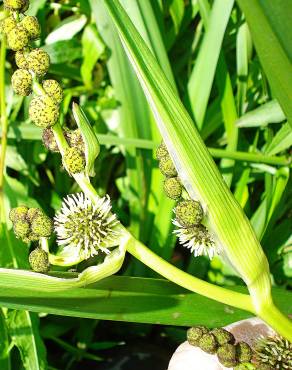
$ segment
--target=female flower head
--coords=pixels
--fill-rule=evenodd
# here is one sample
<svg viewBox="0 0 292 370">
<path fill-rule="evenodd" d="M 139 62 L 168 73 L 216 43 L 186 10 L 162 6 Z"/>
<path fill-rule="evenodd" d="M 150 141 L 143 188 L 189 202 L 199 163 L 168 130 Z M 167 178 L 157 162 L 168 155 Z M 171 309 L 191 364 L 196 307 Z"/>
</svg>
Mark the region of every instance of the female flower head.
<svg viewBox="0 0 292 370">
<path fill-rule="evenodd" d="M 57 242 L 59 246 L 78 248 L 81 259 L 87 259 L 92 256 L 97 255 L 100 251 L 109 254 L 110 252 L 108 248 L 116 246 L 119 243 L 118 238 L 120 234 L 118 228 L 119 222 L 116 217 L 116 215 L 111 213 L 111 208 L 109 195 L 101 198 L 94 204 L 82 193 L 78 193 L 67 196 L 63 201 L 61 209 L 57 214 L 54 220 L 55 231 L 57 235 Z"/>
</svg>

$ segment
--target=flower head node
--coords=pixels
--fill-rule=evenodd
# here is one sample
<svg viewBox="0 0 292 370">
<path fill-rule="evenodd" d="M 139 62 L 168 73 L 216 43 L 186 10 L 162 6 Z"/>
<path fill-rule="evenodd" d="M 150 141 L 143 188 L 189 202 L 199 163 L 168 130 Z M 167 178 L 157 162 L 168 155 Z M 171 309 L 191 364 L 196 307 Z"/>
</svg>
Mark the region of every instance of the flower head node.
<svg viewBox="0 0 292 370">
<path fill-rule="evenodd" d="M 119 231 L 117 229 L 118 221 L 115 214 L 111 214 L 111 205 L 109 195 L 99 199 L 95 205 L 82 193 L 66 196 L 63 202 L 61 210 L 57 214 L 54 220 L 55 229 L 57 236 L 57 242 L 59 246 L 67 246 L 79 248 L 81 257 L 87 259 L 99 253 L 99 251 L 109 254 L 110 252 L 108 248 L 116 246 L 118 243 L 117 239 L 119 235 Z"/>
<path fill-rule="evenodd" d="M 211 260 L 215 254 L 220 252 L 216 246 L 214 241 L 207 229 L 204 225 L 200 224 L 187 228 L 183 227 L 175 218 L 172 223 L 179 228 L 175 230 L 174 229 L 174 233 L 178 235 L 179 241 L 183 246 L 189 248 L 193 254 L 194 253 L 195 257 L 202 255 L 207 255 Z"/>
</svg>

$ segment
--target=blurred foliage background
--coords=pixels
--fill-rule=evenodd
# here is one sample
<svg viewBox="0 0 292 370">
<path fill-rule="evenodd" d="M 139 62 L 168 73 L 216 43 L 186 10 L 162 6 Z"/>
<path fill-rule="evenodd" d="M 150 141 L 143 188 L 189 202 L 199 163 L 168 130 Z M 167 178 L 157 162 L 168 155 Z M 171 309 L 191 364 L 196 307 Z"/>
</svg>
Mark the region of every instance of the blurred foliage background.
<svg viewBox="0 0 292 370">
<path fill-rule="evenodd" d="M 230 0 L 222 7 L 219 1 L 196 0 L 121 0 L 135 25 L 150 47 L 173 86 L 193 117 L 225 180 L 251 221 L 269 260 L 273 284 L 287 290 L 291 290 L 292 265 L 291 226 L 291 180 L 289 173 L 292 138 L 291 129 L 270 87 L 254 47 L 251 35 L 240 8 Z M 62 107 L 61 122 L 69 128 L 74 128 L 74 122 L 70 108 L 73 102 L 78 102 L 86 113 L 102 145 L 96 165 L 96 176 L 92 182 L 100 195 L 109 194 L 118 217 L 137 237 L 162 257 L 195 276 L 223 286 L 239 286 L 244 284 L 232 267 L 222 257 L 215 257 L 211 262 L 205 257 L 194 258 L 188 251 L 177 245 L 172 231 L 173 203 L 162 193 L 163 176 L 159 173 L 155 156 L 155 149 L 161 139 L 143 93 L 101 0 L 58 1 L 32 0 L 28 14 L 37 15 L 42 27 L 42 37 L 35 45 L 44 47 L 51 57 L 49 76 L 60 81 L 64 89 L 65 97 Z M 1 369 L 107 369 L 112 370 L 141 368 L 164 369 L 174 348 L 185 338 L 185 327 L 126 323 L 65 317 L 41 314 L 41 321 L 37 314 L 4 309 L 0 317 L 0 353 L 2 357 Z M 62 168 L 60 156 L 47 151 L 41 141 L 41 131 L 29 122 L 28 115 L 29 96 L 24 98 L 13 94 L 10 79 L 15 67 L 12 53 L 8 52 L 6 64 L 6 84 L 5 91 L 9 120 L 4 196 L 6 213 L 17 205 L 41 206 L 51 217 L 59 208 L 63 196 L 78 191 L 77 186 Z M 27 259 L 29 248 L 14 238 L 10 230 L 2 227 L 0 237 L 0 267 L 17 267 L 28 268 Z M 128 256 L 120 274 L 126 276 L 157 277 L 146 267 Z"/>
</svg>

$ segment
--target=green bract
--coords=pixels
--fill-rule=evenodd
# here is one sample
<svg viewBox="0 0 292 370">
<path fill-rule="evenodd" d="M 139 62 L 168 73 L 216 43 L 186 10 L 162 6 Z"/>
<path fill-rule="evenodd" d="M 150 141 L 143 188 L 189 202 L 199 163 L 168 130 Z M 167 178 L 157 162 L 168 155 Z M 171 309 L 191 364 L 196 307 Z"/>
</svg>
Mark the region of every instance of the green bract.
<svg viewBox="0 0 292 370">
<path fill-rule="evenodd" d="M 28 68 L 38 75 L 41 76 L 47 73 L 48 70 L 50 65 L 50 58 L 48 54 L 48 53 L 43 50 L 38 48 L 33 50 L 28 54 L 27 58 Z"/>
<path fill-rule="evenodd" d="M 39 272 L 41 273 L 45 273 L 49 271 L 50 263 L 49 265 L 49 260 L 47 252 L 46 252 L 40 248 L 37 248 L 30 253 L 29 258 L 29 262 L 33 271 Z"/>
<path fill-rule="evenodd" d="M 29 95 L 31 93 L 32 89 L 32 77 L 30 73 L 26 70 L 22 69 L 17 69 L 14 73 L 11 78 L 12 86 L 15 92 L 20 95 L 25 96 Z"/>
<path fill-rule="evenodd" d="M 29 38 L 33 40 L 38 38 L 40 37 L 41 29 L 38 21 L 36 17 L 32 16 L 25 16 L 21 22 L 20 23 L 26 30 L 29 36 Z"/>
<path fill-rule="evenodd" d="M 44 128 L 53 126 L 57 121 L 59 117 L 59 107 L 55 100 L 45 94 L 44 96 L 38 96 L 32 99 L 29 108 L 29 115 L 31 119 L 36 125 Z"/>
<path fill-rule="evenodd" d="M 82 172 L 85 168 L 86 163 L 85 161 L 85 157 L 83 152 L 76 148 L 72 147 L 73 148 L 67 148 L 64 153 L 63 158 L 63 162 L 65 167 L 68 171 L 68 172 L 73 174 Z"/>
<path fill-rule="evenodd" d="M 46 80 L 44 81 L 43 82 L 43 87 L 45 91 L 48 95 L 56 100 L 56 102 L 60 104 L 62 102 L 63 96 L 63 91 L 59 83 L 55 80 Z"/>
<path fill-rule="evenodd" d="M 23 49 L 28 45 L 29 41 L 29 37 L 28 33 L 24 27 L 18 25 L 10 31 L 7 35 L 7 40 L 9 48 L 15 51 L 18 51 Z"/>
<path fill-rule="evenodd" d="M 203 210 L 199 202 L 192 200 L 185 200 L 187 201 L 183 201 L 179 202 L 175 209 L 176 218 L 179 223 L 184 227 L 191 227 L 200 224 L 203 218 Z"/>
<path fill-rule="evenodd" d="M 167 196 L 172 199 L 176 200 L 180 198 L 182 193 L 182 186 L 178 178 L 172 177 L 174 178 L 167 178 L 164 182 L 164 190 Z"/>
</svg>

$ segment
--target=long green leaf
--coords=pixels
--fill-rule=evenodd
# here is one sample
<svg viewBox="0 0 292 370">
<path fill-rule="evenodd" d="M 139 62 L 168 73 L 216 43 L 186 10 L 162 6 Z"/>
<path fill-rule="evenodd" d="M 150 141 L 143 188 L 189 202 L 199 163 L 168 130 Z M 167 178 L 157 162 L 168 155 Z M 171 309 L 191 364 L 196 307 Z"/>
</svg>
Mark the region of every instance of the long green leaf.
<svg viewBox="0 0 292 370">
<path fill-rule="evenodd" d="M 291 31 L 292 17 L 292 2 L 279 0 L 237 0 L 245 16 L 251 32 L 252 38 L 264 70 L 271 85 L 273 93 L 279 102 L 291 126 L 292 124 L 292 107 L 291 103 L 292 91 L 292 67 L 291 63 L 292 57 Z"/>
</svg>

